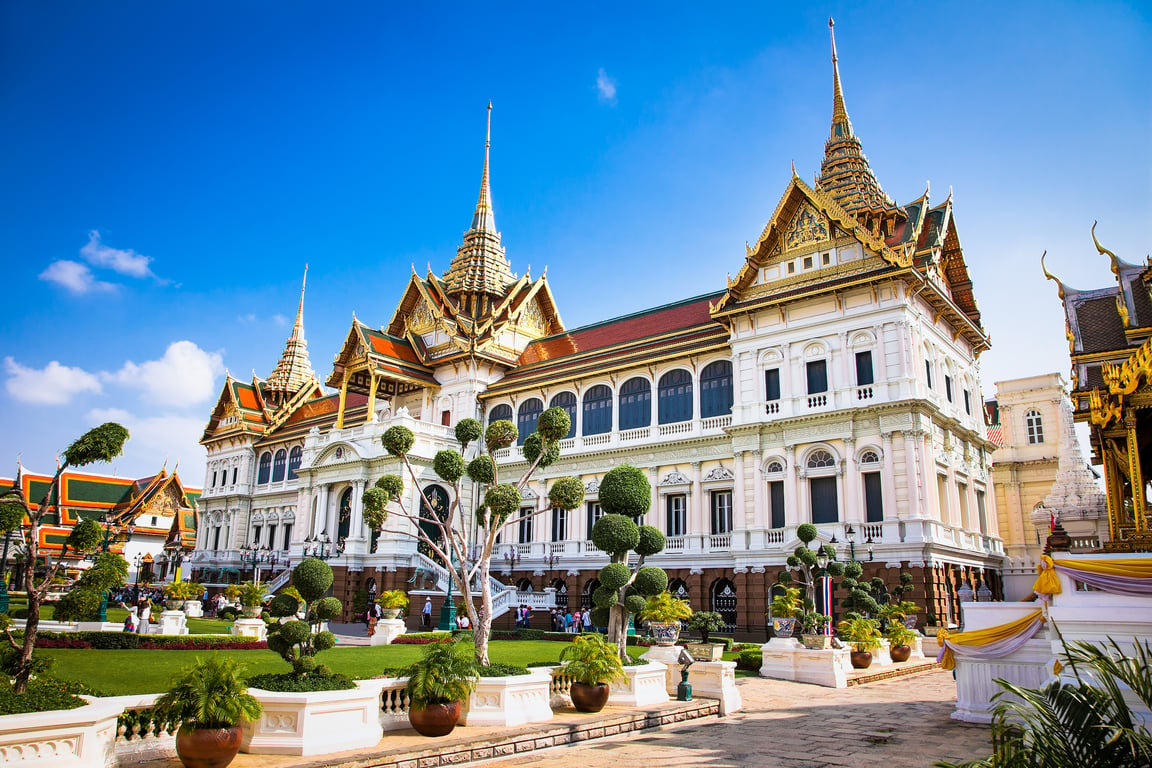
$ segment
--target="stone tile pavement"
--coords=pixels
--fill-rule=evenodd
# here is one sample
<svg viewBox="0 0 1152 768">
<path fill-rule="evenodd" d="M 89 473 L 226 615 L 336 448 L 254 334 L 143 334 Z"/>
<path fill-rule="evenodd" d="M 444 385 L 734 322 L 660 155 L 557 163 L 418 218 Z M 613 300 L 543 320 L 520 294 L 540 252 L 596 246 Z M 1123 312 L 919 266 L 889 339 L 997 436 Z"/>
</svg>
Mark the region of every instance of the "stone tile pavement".
<svg viewBox="0 0 1152 768">
<path fill-rule="evenodd" d="M 588 743 L 487 762 L 482 765 L 503 768 L 510 766 L 537 766 L 544 768 L 671 768 L 675 766 L 699 766 L 706 768 L 821 768 L 836 766 L 899 768 L 921 768 L 941 759 L 956 761 L 985 757 L 991 752 L 989 728 L 950 720 L 955 700 L 955 684 L 950 673 L 940 670 L 846 689 L 834 689 L 752 677 L 739 680 L 745 711 L 721 719 L 684 723 Z"/>
</svg>

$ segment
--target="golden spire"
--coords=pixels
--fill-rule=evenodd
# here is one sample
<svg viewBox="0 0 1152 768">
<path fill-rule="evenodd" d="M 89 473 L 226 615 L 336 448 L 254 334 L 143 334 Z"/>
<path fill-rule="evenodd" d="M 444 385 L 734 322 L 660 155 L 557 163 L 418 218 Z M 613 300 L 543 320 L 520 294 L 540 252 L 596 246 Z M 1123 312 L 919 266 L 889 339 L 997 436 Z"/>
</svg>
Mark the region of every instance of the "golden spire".
<svg viewBox="0 0 1152 768">
<path fill-rule="evenodd" d="M 304 384 L 316 377 L 311 367 L 304 336 L 303 311 L 307 271 L 308 267 L 306 263 L 302 284 L 297 316 L 292 331 L 279 361 L 267 382 L 269 391 L 281 392 L 284 396 L 278 402 L 284 402 Z"/>
<path fill-rule="evenodd" d="M 832 139 L 843 138 L 852 135 L 851 125 L 845 105 L 838 67 L 838 61 L 834 31 L 834 19 L 830 16 L 828 24 L 830 30 L 834 83 L 834 99 L 832 123 Z"/>
<path fill-rule="evenodd" d="M 489 166 L 491 131 L 491 122 L 492 104 L 490 100 L 487 109 L 487 129 L 485 147 L 485 155 L 480 192 L 471 227 L 472 231 L 483 231 L 492 234 L 496 234 L 489 182 Z"/>
</svg>

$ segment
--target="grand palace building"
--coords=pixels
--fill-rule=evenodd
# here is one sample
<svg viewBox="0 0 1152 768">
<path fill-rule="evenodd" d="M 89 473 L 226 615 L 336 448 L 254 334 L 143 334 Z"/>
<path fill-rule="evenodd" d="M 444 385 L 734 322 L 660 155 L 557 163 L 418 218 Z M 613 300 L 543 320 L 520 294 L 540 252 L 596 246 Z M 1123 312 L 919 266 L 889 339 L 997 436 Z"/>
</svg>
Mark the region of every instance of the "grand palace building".
<svg viewBox="0 0 1152 768">
<path fill-rule="evenodd" d="M 804 522 L 816 523 L 821 538 L 893 585 L 902 570 L 914 573 L 914 600 L 941 617 L 959 615 L 954 591 L 964 582 L 999 592 L 1003 550 L 998 528 L 977 360 L 988 347 L 950 198 L 932 203 L 928 191 L 900 205 L 883 192 L 845 110 L 834 40 L 832 119 L 819 173 L 811 185 L 793 172 L 763 230 L 740 258 L 684 253 L 719 263 L 714 291 L 581 328 L 564 328 L 546 276 L 516 275 L 501 243 L 492 208 L 487 144 L 479 197 L 468 231 L 446 271 L 397 281 L 397 309 L 378 326 L 354 319 L 331 370 L 322 381 L 310 366 L 303 326 L 303 291 L 294 328 L 277 366 L 266 379 L 227 379 L 201 440 L 208 454 L 194 562 L 197 576 L 208 583 L 249 571 L 254 558 L 272 581 L 305 554 L 322 552 L 337 572 L 335 591 L 350 611 L 356 592 L 443 585 L 443 573 L 400 531 L 411 524 L 395 515 L 378 536 L 363 524 L 361 495 L 380 475 L 400 471 L 379 440 L 388 426 L 404 424 L 417 434 L 411 458 L 433 507 L 449 503 L 452 489 L 430 469 L 435 451 L 457 447 L 451 426 L 464 417 L 517 422 L 522 442 L 546 407 L 564 407 L 573 421 L 558 462 L 536 473 L 523 494 L 525 507 L 543 509 L 552 480 L 575 474 L 586 486 L 584 505 L 570 512 L 549 510 L 504 530 L 493 570 L 507 586 L 507 603 L 543 593 L 572 608 L 589 603 L 597 572 L 608 560 L 589 540 L 601 477 L 624 462 L 644 469 L 652 482 L 653 504 L 646 520 L 667 534 L 667 550 L 652 559 L 669 572 L 671 587 L 699 610 L 718 610 L 738 634 L 763 636 L 768 597 Z M 527 468 L 519 444 L 496 455 L 507 476 Z M 420 507 L 418 490 L 409 479 L 405 490 L 409 510 Z"/>
</svg>

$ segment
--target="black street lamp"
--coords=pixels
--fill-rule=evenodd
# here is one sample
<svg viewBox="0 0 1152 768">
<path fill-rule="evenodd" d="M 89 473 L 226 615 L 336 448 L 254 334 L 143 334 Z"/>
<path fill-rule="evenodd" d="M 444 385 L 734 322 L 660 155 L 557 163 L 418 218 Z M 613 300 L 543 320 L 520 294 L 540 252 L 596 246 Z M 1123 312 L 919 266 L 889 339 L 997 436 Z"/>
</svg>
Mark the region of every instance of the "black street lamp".
<svg viewBox="0 0 1152 768">
<path fill-rule="evenodd" d="M 855 541 L 856 531 L 850 524 L 845 531 L 846 536 L 850 549 L 850 561 L 857 562 L 855 555 Z M 873 547 L 873 539 L 869 535 L 864 543 L 868 545 L 868 561 L 870 562 L 874 560 Z"/>
<path fill-rule="evenodd" d="M 304 544 L 303 553 L 304 557 L 309 557 L 326 561 L 342 554 L 345 548 L 345 542 L 344 538 L 339 539 L 336 543 L 335 551 L 332 550 L 332 543 L 330 538 L 326 532 L 322 532 L 316 537 L 304 540 Z"/>
<path fill-rule="evenodd" d="M 521 554 L 517 548 L 513 546 L 509 546 L 504 553 L 503 556 L 507 566 L 510 571 L 514 570 L 522 558 Z"/>
<path fill-rule="evenodd" d="M 141 553 L 134 558 L 133 563 L 136 568 L 133 590 L 133 597 L 134 601 L 139 601 L 139 582 L 142 568 L 146 561 L 146 553 Z"/>
<path fill-rule="evenodd" d="M 99 553 L 106 553 L 110 551 L 113 544 L 120 540 L 120 536 L 124 535 L 123 544 L 131 541 L 135 528 L 134 524 L 122 526 L 116 523 L 112 517 L 103 513 L 98 520 L 102 527 L 101 540 L 97 548 Z M 98 622 L 107 622 L 107 608 L 109 600 L 109 592 L 105 591 L 102 596 L 101 602 L 98 612 Z M 5 559 L 7 551 L 7 537 L 5 543 Z M 87 559 L 95 560 L 94 555 Z"/>
</svg>

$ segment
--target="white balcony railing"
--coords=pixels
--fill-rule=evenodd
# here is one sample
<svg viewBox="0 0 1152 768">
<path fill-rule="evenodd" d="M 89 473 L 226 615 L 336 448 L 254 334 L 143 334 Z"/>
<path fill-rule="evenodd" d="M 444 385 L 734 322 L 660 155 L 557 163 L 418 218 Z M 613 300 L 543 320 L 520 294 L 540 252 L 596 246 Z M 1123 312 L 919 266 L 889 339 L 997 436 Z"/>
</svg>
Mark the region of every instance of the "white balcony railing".
<svg viewBox="0 0 1152 768">
<path fill-rule="evenodd" d="M 709 550 L 714 552 L 719 551 L 727 551 L 731 549 L 731 534 L 722 534 L 718 535 L 709 535 Z"/>
<path fill-rule="evenodd" d="M 664 553 L 680 553 L 684 551 L 685 541 L 683 536 L 666 537 Z"/>
<path fill-rule="evenodd" d="M 785 529 L 779 528 L 781 529 L 771 529 L 767 531 L 765 541 L 769 544 L 783 544 L 785 537 Z"/>
</svg>

